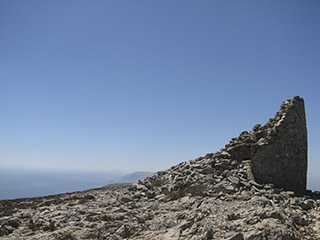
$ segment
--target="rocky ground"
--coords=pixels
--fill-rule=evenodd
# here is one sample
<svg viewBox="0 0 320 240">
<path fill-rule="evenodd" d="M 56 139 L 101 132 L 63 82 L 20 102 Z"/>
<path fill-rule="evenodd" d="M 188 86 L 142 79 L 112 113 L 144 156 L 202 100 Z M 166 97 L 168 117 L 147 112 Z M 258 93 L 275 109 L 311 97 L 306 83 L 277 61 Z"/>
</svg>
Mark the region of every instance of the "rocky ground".
<svg viewBox="0 0 320 240">
<path fill-rule="evenodd" d="M 320 239 L 320 194 L 308 191 L 308 195 L 298 197 L 292 192 L 275 188 L 270 184 L 260 185 L 250 178 L 250 168 L 247 161 L 237 162 L 231 159 L 227 152 L 219 152 L 196 160 L 182 163 L 164 172 L 158 172 L 155 176 L 137 184 L 110 185 L 103 188 L 79 192 L 36 198 L 0 201 L 0 233 L 1 239 L 131 239 L 222 239 L 237 240 L 246 239 L 250 240 L 267 239 Z"/>
<path fill-rule="evenodd" d="M 294 108 L 297 101 L 301 107 L 302 99 L 298 97 L 284 102 L 279 113 L 264 126 L 256 125 L 251 132 L 243 132 L 217 153 L 211 153 L 191 161 L 181 163 L 135 184 L 125 184 L 111 185 L 98 189 L 46 197 L 0 201 L 0 239 L 46 239 L 50 240 L 85 239 L 159 239 L 168 240 L 172 239 L 257 240 L 296 240 L 301 239 L 320 240 L 320 192 L 305 191 L 305 175 L 300 175 L 296 193 L 290 190 L 296 180 L 290 177 L 290 172 L 285 176 L 287 166 L 300 173 L 306 174 L 305 155 L 305 143 L 295 143 L 306 137 L 303 128 L 295 128 L 295 124 L 305 121 L 301 114 L 295 114 L 299 108 Z M 266 164 L 258 159 L 252 159 L 252 149 L 258 149 L 260 156 L 266 148 L 263 160 L 274 159 L 285 160 L 284 164 Z M 256 182 L 256 178 L 265 175 L 277 184 L 283 184 L 283 189 L 268 182 Z M 295 156 L 301 146 L 301 172 L 299 163 L 300 159 Z M 260 162 L 253 170 L 252 161 Z M 295 161 L 290 162 L 290 155 Z M 260 166 L 266 170 L 257 169 Z M 279 165 L 279 169 L 272 168 Z M 284 148 L 284 152 L 278 151 Z M 287 180 L 291 183 L 286 185 Z"/>
</svg>

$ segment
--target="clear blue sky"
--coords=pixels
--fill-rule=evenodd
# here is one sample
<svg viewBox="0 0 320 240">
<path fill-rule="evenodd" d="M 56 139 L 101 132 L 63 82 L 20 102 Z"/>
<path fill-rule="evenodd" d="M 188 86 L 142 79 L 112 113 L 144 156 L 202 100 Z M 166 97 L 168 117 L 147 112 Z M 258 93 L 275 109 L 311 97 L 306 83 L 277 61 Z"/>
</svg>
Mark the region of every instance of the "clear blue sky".
<svg viewBox="0 0 320 240">
<path fill-rule="evenodd" d="M 297 95 L 302 96 L 306 102 L 309 137 L 309 172 L 314 178 L 320 170 L 320 126 L 319 100 L 320 82 L 320 0 L 249 1 L 245 0 L 184 1 L 146 1 L 59 0 L 55 1 L 41 0 L 20 1 L 0 0 L 0 167 L 12 167 L 95 170 L 103 171 L 116 170 L 163 170 L 174 164 L 219 150 L 233 137 L 257 123 L 263 124 L 278 111 L 282 101 Z"/>
</svg>

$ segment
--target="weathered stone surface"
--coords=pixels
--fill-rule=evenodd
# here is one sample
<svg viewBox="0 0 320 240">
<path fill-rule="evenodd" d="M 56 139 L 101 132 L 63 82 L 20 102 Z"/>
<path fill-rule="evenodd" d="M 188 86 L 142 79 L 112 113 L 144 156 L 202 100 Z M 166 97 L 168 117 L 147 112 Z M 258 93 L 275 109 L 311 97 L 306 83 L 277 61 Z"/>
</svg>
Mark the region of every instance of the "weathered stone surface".
<svg viewBox="0 0 320 240">
<path fill-rule="evenodd" d="M 304 153 L 290 152 L 294 149 L 306 149 L 306 141 L 300 145 L 295 143 L 299 138 L 302 142 L 306 135 L 303 131 L 302 99 L 297 97 L 284 103 L 281 111 L 264 126 L 256 125 L 253 131 L 241 133 L 238 138 L 234 138 L 220 152 L 207 154 L 194 160 L 181 163 L 135 184 L 117 184 L 98 189 L 38 198 L 0 201 L 0 239 L 73 239 L 156 239 L 171 240 L 186 239 L 197 240 L 201 239 L 260 240 L 280 239 L 287 240 L 320 239 L 320 193 L 308 191 L 308 195 L 300 196 L 291 191 L 280 189 L 293 190 L 297 193 L 304 193 L 305 185 L 292 189 L 293 178 L 282 166 L 274 165 L 272 157 L 284 163 L 290 169 L 298 174 L 301 169 L 301 179 L 306 166 Z M 282 183 L 278 178 L 287 179 Z M 279 159 L 276 154 L 284 157 Z"/>
<path fill-rule="evenodd" d="M 251 144 L 249 143 L 241 143 L 237 145 L 229 148 L 228 150 L 227 150 L 229 154 L 230 152 L 231 158 L 235 159 L 239 161 L 250 159 L 251 159 Z"/>
<path fill-rule="evenodd" d="M 243 234 L 242 233 L 238 233 L 236 234 L 229 239 L 230 240 L 243 240 L 244 238 Z"/>
<path fill-rule="evenodd" d="M 299 194 L 304 194 L 306 190 L 307 158 L 307 135 L 305 111 L 303 98 L 296 97 L 295 98 L 288 100 L 282 104 L 280 112 L 278 112 L 274 118 L 270 119 L 264 128 L 262 135 L 263 135 L 256 144 L 252 144 L 251 163 L 252 167 L 252 171 L 256 181 L 260 183 L 273 183 L 276 187 L 294 191 Z"/>
</svg>

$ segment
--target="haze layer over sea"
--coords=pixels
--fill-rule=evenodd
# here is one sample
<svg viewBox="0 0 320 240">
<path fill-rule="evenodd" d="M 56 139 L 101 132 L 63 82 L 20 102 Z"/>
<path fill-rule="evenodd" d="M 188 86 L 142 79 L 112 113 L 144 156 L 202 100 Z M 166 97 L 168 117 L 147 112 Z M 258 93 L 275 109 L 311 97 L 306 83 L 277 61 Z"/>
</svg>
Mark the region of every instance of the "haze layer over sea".
<svg viewBox="0 0 320 240">
<path fill-rule="evenodd" d="M 126 174 L 126 172 L 117 171 L 113 172 L 71 171 L 62 170 L 16 169 L 10 168 L 12 169 L 0 169 L 0 200 L 8 199 L 23 198 L 43 196 L 55 194 L 71 192 L 85 190 L 93 188 L 98 188 L 118 181 L 120 177 Z"/>
<path fill-rule="evenodd" d="M 110 184 L 124 181 L 123 176 L 127 177 L 128 172 L 121 171 L 97 172 L 88 171 L 54 170 L 32 169 L 2 168 L 0 171 L 0 200 L 9 199 L 23 198 L 36 197 L 71 192 L 85 190 L 93 188 L 98 188 Z M 308 189 L 315 190 L 320 190 L 320 176 L 313 169 L 309 169 L 308 184 Z"/>
</svg>

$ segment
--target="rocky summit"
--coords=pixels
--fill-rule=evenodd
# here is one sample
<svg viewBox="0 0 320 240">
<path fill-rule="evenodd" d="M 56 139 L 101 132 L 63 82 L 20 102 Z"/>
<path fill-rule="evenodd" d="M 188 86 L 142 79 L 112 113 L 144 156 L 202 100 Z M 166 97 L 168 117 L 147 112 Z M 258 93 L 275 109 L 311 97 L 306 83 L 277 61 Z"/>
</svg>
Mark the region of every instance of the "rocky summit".
<svg viewBox="0 0 320 240">
<path fill-rule="evenodd" d="M 290 240 L 306 239 L 320 240 L 320 192 L 306 190 L 307 158 L 307 136 L 304 100 L 298 96 L 283 103 L 279 112 L 263 126 L 257 125 L 250 131 L 243 132 L 218 152 L 210 153 L 191 161 L 181 163 L 135 184 L 126 184 L 110 185 L 102 188 L 79 192 L 36 198 L 9 200 L 0 201 L 0 239 L 121 239 L 202 239 L 253 240 L 275 239 Z"/>
</svg>

